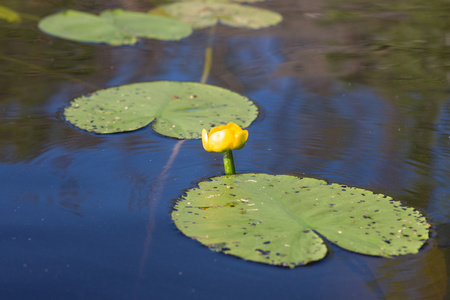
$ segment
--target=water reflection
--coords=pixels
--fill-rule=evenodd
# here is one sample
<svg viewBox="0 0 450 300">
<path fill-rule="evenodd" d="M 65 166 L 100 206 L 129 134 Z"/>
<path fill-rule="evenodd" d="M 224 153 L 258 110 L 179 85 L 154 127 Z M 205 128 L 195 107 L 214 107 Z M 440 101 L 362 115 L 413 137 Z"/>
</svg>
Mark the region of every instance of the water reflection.
<svg viewBox="0 0 450 300">
<path fill-rule="evenodd" d="M 372 270 L 374 279 L 368 282 L 368 285 L 372 287 L 374 291 L 379 290 L 383 299 L 444 299 L 447 288 L 447 276 L 444 256 L 434 243 L 420 252 L 418 255 L 400 257 L 390 260 L 386 260 L 378 261 L 369 265 Z"/>
<path fill-rule="evenodd" d="M 57 113 L 71 98 L 108 86 L 151 80 L 200 81 L 207 31 L 197 31 L 190 38 L 177 42 L 144 41 L 134 47 L 111 47 L 76 43 L 48 37 L 38 32 L 31 20 L 20 25 L 0 24 L 3 56 L 0 75 L 0 174 L 2 202 L 1 235 L 7 253 L 0 265 L 11 272 L 0 276 L 1 283 L 11 292 L 23 291 L 23 282 L 33 283 L 41 295 L 84 295 L 78 290 L 91 290 L 101 298 L 104 294 L 128 296 L 138 272 L 144 276 L 138 294 L 146 298 L 164 295 L 191 296 L 235 295 L 230 286 L 245 284 L 245 295 L 278 298 L 305 295 L 309 298 L 357 295 L 370 298 L 443 298 L 449 264 L 450 193 L 449 182 L 450 153 L 449 59 L 448 4 L 441 0 L 428 3 L 411 0 L 406 2 L 326 1 L 288 0 L 281 3 L 275 1 L 257 4 L 279 11 L 286 18 L 278 27 L 257 31 L 218 26 L 210 82 L 249 96 L 261 107 L 262 114 L 249 129 L 250 135 L 248 145 L 234 155 L 238 172 L 262 172 L 315 177 L 370 189 L 393 196 L 428 213 L 436 227 L 436 242 L 416 255 L 390 259 L 369 258 L 338 250 L 324 262 L 290 271 L 257 265 L 210 252 L 179 234 L 171 223 L 169 213 L 171 202 L 200 180 L 223 172 L 220 155 L 204 153 L 200 141 L 186 141 L 181 145 L 170 169 L 165 168 L 178 141 L 156 135 L 148 127 L 133 133 L 102 136 L 82 132 L 64 123 Z M 157 2 L 113 1 L 108 3 L 79 1 L 37 1 L 24 8 L 22 2 L 7 0 L 3 5 L 43 16 L 64 8 L 98 11 L 120 4 L 132 9 L 144 10 Z M 53 266 L 53 280 L 41 278 L 47 292 L 38 287 L 34 274 L 23 271 L 24 262 L 36 272 Z M 37 238 L 38 244 L 14 243 L 13 237 Z M 318 280 L 325 289 L 314 289 Z M 77 266 L 74 271 L 66 265 Z"/>
<path fill-rule="evenodd" d="M 17 163 L 8 167 L 4 166 L 2 173 L 3 181 L 8 188 L 3 192 L 5 198 L 19 203 L 31 199 L 35 202 L 52 203 L 57 203 L 63 208 L 78 215 L 82 215 L 84 210 L 96 204 L 86 200 L 90 199 L 97 199 L 102 202 L 110 198 L 116 198 L 113 191 L 120 187 L 130 192 L 118 203 L 128 202 L 129 207 L 140 207 L 141 202 L 145 204 L 149 202 L 148 193 L 149 188 L 159 173 L 164 164 L 165 154 L 170 151 L 170 143 L 159 141 L 148 141 L 147 134 L 125 136 L 125 138 L 113 137 L 107 139 L 89 135 L 84 132 L 85 137 L 66 140 L 65 147 L 61 147 L 51 143 L 39 150 L 44 152 L 34 151 L 33 158 L 27 157 L 28 163 Z M 89 136 L 94 143 L 89 144 Z M 128 189 L 129 184 L 134 188 Z"/>
</svg>

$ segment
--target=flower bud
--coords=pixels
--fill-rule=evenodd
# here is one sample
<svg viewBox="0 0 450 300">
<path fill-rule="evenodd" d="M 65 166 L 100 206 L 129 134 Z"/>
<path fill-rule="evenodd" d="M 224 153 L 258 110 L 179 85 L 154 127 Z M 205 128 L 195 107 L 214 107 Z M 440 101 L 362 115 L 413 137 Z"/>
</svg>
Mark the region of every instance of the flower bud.
<svg viewBox="0 0 450 300">
<path fill-rule="evenodd" d="M 241 127 L 234 123 L 231 122 L 226 125 L 224 125 L 212 128 L 208 134 L 205 128 L 202 132 L 202 141 L 204 149 L 209 152 L 224 152 L 232 150 L 237 150 L 243 148 L 247 140 L 248 136 L 248 130 L 242 130 Z"/>
</svg>

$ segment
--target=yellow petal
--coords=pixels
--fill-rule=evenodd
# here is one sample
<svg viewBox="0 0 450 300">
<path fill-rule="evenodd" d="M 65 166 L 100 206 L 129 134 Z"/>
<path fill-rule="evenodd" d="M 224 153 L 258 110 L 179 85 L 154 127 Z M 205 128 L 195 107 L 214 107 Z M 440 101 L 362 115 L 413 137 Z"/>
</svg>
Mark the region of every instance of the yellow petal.
<svg viewBox="0 0 450 300">
<path fill-rule="evenodd" d="M 248 131 L 243 129 L 238 125 L 230 121 L 227 125 L 223 125 L 212 128 L 209 133 L 204 128 L 202 131 L 202 143 L 205 150 L 209 152 L 223 152 L 236 149 L 241 149 L 245 144 L 247 140 L 248 136 Z"/>
<path fill-rule="evenodd" d="M 236 136 L 240 134 L 242 131 L 241 127 L 238 125 L 232 122 L 231 122 L 226 125 L 226 126 L 228 129 L 233 130 Z"/>
<path fill-rule="evenodd" d="M 235 150 L 236 150 L 240 149 L 244 147 L 248 138 L 248 131 L 246 130 L 244 130 L 236 137 L 235 142 L 233 148 Z"/>
<path fill-rule="evenodd" d="M 213 133 L 226 129 L 226 126 L 224 125 L 219 126 L 215 127 L 210 130 L 209 135 L 210 137 Z"/>
<path fill-rule="evenodd" d="M 235 141 L 235 137 L 233 131 L 228 129 L 223 129 L 225 130 L 218 131 L 213 133 L 209 135 L 209 143 L 208 143 L 210 151 L 217 152 L 223 152 L 231 150 L 233 146 Z"/>
<path fill-rule="evenodd" d="M 212 152 L 209 150 L 208 139 L 208 134 L 205 128 L 204 130 L 203 128 L 202 133 L 202 144 L 205 150 L 209 152 Z"/>
</svg>

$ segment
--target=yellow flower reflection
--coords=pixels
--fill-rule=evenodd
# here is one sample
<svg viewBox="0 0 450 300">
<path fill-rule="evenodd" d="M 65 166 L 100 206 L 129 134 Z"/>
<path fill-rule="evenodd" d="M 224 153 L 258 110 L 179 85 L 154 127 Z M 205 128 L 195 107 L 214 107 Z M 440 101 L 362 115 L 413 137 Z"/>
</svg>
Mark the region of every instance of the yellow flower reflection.
<svg viewBox="0 0 450 300">
<path fill-rule="evenodd" d="M 224 152 L 232 150 L 237 150 L 243 148 L 247 140 L 248 136 L 248 130 L 242 130 L 241 127 L 234 123 L 231 122 L 226 125 L 224 125 L 212 128 L 208 134 L 205 128 L 202 132 L 202 141 L 204 149 L 209 152 Z"/>
</svg>

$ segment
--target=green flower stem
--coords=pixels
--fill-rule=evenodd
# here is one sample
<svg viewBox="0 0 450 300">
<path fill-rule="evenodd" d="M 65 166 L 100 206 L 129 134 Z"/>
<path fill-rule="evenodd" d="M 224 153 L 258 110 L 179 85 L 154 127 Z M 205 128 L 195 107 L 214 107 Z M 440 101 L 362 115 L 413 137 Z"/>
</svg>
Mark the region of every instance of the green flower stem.
<svg viewBox="0 0 450 300">
<path fill-rule="evenodd" d="M 213 46 L 215 29 L 216 25 L 213 25 L 210 30 L 209 33 L 207 47 L 205 50 L 204 64 L 202 77 L 201 78 L 201 83 L 205 83 L 207 80 L 209 76 L 211 70 L 213 54 Z"/>
<path fill-rule="evenodd" d="M 232 152 L 230 149 L 229 151 L 223 152 L 223 158 L 225 173 L 227 175 L 232 175 L 236 174 L 235 171 L 234 161 L 233 157 Z"/>
</svg>

